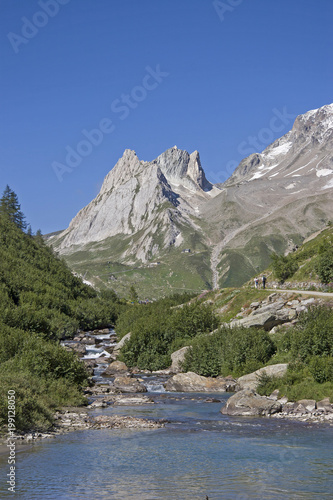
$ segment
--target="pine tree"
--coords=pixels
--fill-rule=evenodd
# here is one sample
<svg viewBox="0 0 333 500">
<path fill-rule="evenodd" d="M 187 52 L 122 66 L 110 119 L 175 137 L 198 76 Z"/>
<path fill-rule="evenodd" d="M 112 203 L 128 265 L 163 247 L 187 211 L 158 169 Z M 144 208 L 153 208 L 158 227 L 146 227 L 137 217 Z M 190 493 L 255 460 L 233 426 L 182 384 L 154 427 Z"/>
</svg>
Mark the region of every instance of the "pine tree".
<svg viewBox="0 0 333 500">
<path fill-rule="evenodd" d="M 27 226 L 23 212 L 19 209 L 21 208 L 19 203 L 18 198 L 14 191 L 13 192 L 7 184 L 2 197 L 0 200 L 0 215 L 7 217 L 18 226 L 21 230 L 25 230 Z"/>
</svg>

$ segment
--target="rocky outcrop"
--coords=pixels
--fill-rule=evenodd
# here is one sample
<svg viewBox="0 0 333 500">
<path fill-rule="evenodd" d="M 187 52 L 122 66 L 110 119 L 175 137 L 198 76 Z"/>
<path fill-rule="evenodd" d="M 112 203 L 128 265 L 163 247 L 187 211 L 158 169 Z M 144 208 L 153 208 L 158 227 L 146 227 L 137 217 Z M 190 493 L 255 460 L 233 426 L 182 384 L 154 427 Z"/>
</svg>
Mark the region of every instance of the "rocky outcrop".
<svg viewBox="0 0 333 500">
<path fill-rule="evenodd" d="M 235 380 L 231 378 L 214 378 L 201 376 L 192 372 L 188 372 L 186 373 L 180 373 L 175 375 L 166 382 L 164 386 L 167 391 L 184 392 L 231 392 L 237 389 L 237 384 Z"/>
<path fill-rule="evenodd" d="M 186 354 L 190 348 L 190 346 L 186 346 L 171 354 L 172 364 L 170 370 L 173 374 L 174 373 L 182 372 L 182 367 L 181 365 L 184 360 Z"/>
<path fill-rule="evenodd" d="M 277 401 L 271 400 L 265 397 L 260 396 L 250 389 L 245 389 L 237 393 L 229 398 L 225 406 L 222 407 L 220 411 L 223 415 L 238 416 L 266 416 L 282 411 L 282 405 Z"/>
<path fill-rule="evenodd" d="M 279 298 L 275 302 L 274 300 L 267 302 L 256 302 L 251 304 L 253 311 L 248 315 L 240 319 L 236 319 L 231 322 L 229 326 L 261 327 L 268 331 L 270 331 L 275 326 L 290 322 L 296 319 L 297 315 L 296 308 L 284 307 L 287 301 Z"/>
<path fill-rule="evenodd" d="M 290 327 L 298 321 L 299 313 L 308 311 L 309 306 L 320 304 L 321 300 L 313 298 L 304 298 L 300 297 L 290 300 L 290 296 L 286 293 L 280 293 L 274 292 L 264 300 L 251 303 L 249 309 L 243 309 L 229 324 L 231 327 L 242 326 L 247 328 L 252 327 L 260 327 L 268 331 L 275 333 L 281 327 Z"/>
<path fill-rule="evenodd" d="M 138 393 L 147 392 L 147 390 L 145 386 L 136 379 L 134 378 L 123 376 L 120 376 L 116 377 L 113 383 L 114 387 L 120 391 L 120 392 L 129 393 Z"/>
<path fill-rule="evenodd" d="M 242 376 L 237 379 L 237 383 L 241 389 L 248 389 L 255 390 L 258 386 L 260 374 L 261 375 L 265 373 L 267 376 L 282 377 L 287 373 L 288 363 L 284 363 L 280 364 L 271 365 L 267 366 L 249 374 Z"/>
</svg>

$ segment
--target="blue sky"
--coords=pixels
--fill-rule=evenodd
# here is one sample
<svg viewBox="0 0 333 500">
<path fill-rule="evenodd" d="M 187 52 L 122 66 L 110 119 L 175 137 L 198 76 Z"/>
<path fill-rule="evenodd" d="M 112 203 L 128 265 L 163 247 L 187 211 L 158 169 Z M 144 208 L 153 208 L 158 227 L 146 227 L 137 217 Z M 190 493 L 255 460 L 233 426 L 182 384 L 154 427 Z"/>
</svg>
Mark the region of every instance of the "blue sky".
<svg viewBox="0 0 333 500">
<path fill-rule="evenodd" d="M 333 75 L 332 54 L 333 1 L 325 0 L 168 0 L 0 0 L 0 87 L 2 116 L 0 134 L 0 192 L 8 184 L 18 194 L 22 209 L 34 230 L 40 229 L 45 233 L 65 228 L 76 213 L 96 196 L 104 178 L 126 148 L 134 149 L 140 159 L 150 161 L 174 144 L 190 152 L 197 149 L 208 178 L 213 182 L 225 181 L 239 161 L 254 149 L 262 150 L 271 142 L 289 130 L 296 115 L 332 102 Z"/>
</svg>

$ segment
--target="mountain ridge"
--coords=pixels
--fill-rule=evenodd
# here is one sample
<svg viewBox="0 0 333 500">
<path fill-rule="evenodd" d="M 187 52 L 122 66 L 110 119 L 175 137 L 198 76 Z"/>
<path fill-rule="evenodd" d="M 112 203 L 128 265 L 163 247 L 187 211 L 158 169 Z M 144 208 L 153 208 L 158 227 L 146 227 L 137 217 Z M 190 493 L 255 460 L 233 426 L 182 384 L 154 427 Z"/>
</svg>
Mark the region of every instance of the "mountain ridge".
<svg viewBox="0 0 333 500">
<path fill-rule="evenodd" d="M 172 276 L 187 267 L 181 283 L 184 288 L 193 273 L 197 275 L 196 286 L 217 288 L 226 284 L 230 286 L 240 284 L 266 266 L 272 251 L 285 252 L 290 245 L 300 243 L 305 237 L 324 226 L 333 207 L 330 194 L 333 186 L 333 103 L 298 116 L 289 132 L 275 141 L 260 153 L 255 153 L 242 160 L 230 178 L 222 184 L 213 185 L 207 180 L 197 150 L 190 154 L 174 146 L 150 162 L 140 161 L 134 151 L 127 149 L 105 178 L 100 192 L 94 200 L 80 211 L 64 232 L 49 239 L 49 243 L 67 258 L 75 269 L 84 267 L 83 252 L 90 254 L 85 264 L 89 273 L 89 260 L 101 261 L 109 253 L 107 261 L 126 266 L 148 266 L 157 259 L 169 269 L 168 274 Z M 195 264 L 191 271 L 189 260 L 185 263 L 182 254 L 187 248 Z M 142 275 L 139 281 L 147 279 Z"/>
</svg>

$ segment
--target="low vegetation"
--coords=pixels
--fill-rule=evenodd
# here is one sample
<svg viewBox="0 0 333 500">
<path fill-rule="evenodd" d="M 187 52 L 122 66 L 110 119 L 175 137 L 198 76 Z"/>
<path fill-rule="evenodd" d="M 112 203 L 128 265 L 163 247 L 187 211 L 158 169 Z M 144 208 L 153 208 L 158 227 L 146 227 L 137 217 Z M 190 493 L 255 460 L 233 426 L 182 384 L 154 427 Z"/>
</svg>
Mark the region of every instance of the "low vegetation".
<svg viewBox="0 0 333 500">
<path fill-rule="evenodd" d="M 287 280 L 298 281 L 306 280 L 311 281 L 317 281 L 322 284 L 327 285 L 333 282 L 333 229 L 330 224 L 325 230 L 320 233 L 317 237 L 309 241 L 294 252 L 290 253 L 286 256 L 282 255 L 272 254 L 272 267 L 275 277 L 282 283 Z"/>
<path fill-rule="evenodd" d="M 83 365 L 74 354 L 66 352 L 58 340 L 73 336 L 78 329 L 91 329 L 109 326 L 115 322 L 122 305 L 115 294 L 107 291 L 100 294 L 72 274 L 65 263 L 56 256 L 51 249 L 46 246 L 40 232 L 34 236 L 26 223 L 15 194 L 8 186 L 0 202 L 0 388 L 0 428 L 4 429 L 7 421 L 8 390 L 16 392 L 16 430 L 37 429 L 44 429 L 52 425 L 54 409 L 59 406 L 80 404 L 84 401 L 80 387 L 87 384 L 87 374 Z"/>
<path fill-rule="evenodd" d="M 210 305 L 203 305 L 198 302 L 187 304 L 177 307 L 178 303 L 183 303 L 187 296 L 177 295 L 143 306 L 134 306 L 121 315 L 116 325 L 117 331 L 121 334 L 131 331 L 131 338 L 125 344 L 122 350 L 121 359 L 130 366 L 136 366 L 142 369 L 156 370 L 167 368 L 171 363 L 171 353 L 180 348 L 190 343 L 195 336 L 206 334 L 215 329 L 219 323 Z"/>
</svg>

